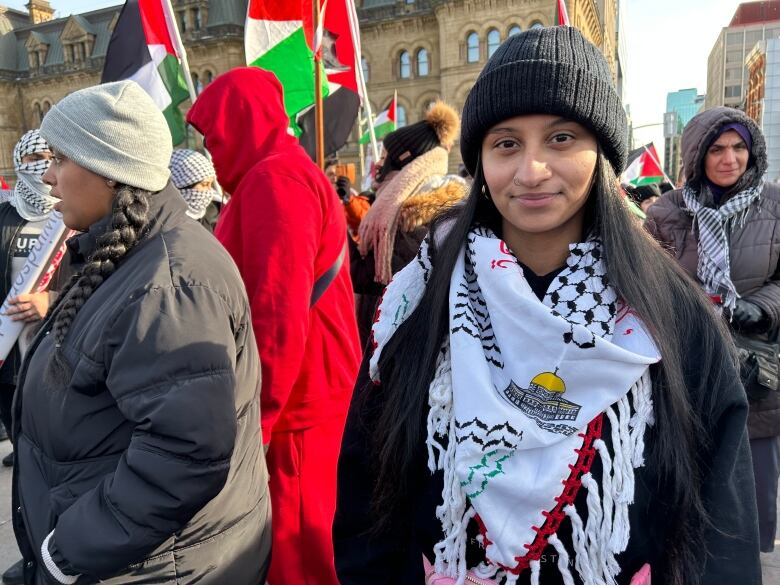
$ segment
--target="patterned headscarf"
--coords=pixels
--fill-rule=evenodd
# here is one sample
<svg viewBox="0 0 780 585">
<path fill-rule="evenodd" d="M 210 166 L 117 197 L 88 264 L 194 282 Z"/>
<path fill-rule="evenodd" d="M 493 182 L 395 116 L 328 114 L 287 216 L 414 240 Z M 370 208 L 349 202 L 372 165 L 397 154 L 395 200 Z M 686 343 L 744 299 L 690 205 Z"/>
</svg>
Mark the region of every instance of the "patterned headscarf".
<svg viewBox="0 0 780 585">
<path fill-rule="evenodd" d="M 216 172 L 211 162 L 203 155 L 195 151 L 187 149 L 178 149 L 173 152 L 169 166 L 173 183 L 180 191 L 188 206 L 187 215 L 197 220 L 203 217 L 210 202 L 219 200 L 219 194 L 215 189 L 197 190 L 192 187 L 206 179 L 215 178 Z"/>
<path fill-rule="evenodd" d="M 683 190 L 683 199 L 688 210 L 694 217 L 694 224 L 698 225 L 699 232 L 698 243 L 698 258 L 697 275 L 709 295 L 721 295 L 723 305 L 733 312 L 739 294 L 731 279 L 730 260 L 729 235 L 734 225 L 743 226 L 752 204 L 759 201 L 764 185 L 763 177 L 757 186 L 747 188 L 732 197 L 719 207 L 707 207 L 701 203 L 697 193 L 687 183 Z"/>
<path fill-rule="evenodd" d="M 13 154 L 14 165 L 18 180 L 13 194 L 9 200 L 22 218 L 28 221 L 38 221 L 45 218 L 58 200 L 50 195 L 51 187 L 45 184 L 42 179 L 50 164 L 51 160 L 43 160 L 25 163 L 21 160 L 27 155 L 51 151 L 48 144 L 41 136 L 38 130 L 34 129 L 24 134 L 15 146 Z"/>
</svg>

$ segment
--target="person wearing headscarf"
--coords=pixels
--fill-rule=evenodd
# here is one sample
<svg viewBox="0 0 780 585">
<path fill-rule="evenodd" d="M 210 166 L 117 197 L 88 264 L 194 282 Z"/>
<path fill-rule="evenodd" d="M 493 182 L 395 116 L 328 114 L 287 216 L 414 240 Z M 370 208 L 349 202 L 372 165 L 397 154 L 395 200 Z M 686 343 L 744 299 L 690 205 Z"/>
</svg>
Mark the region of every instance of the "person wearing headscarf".
<svg viewBox="0 0 780 585">
<path fill-rule="evenodd" d="M 667 193 L 648 210 L 646 228 L 672 252 L 679 263 L 721 307 L 738 344 L 741 337 L 766 342 L 777 339 L 780 317 L 780 186 L 767 182 L 765 176 L 768 164 L 765 138 L 757 124 L 742 111 L 726 107 L 717 107 L 698 114 L 685 127 L 681 140 L 685 182 L 681 188 Z M 780 473 L 780 390 L 775 381 L 766 394 L 753 392 L 757 387 L 754 380 L 745 378 L 744 382 L 750 399 L 748 426 L 756 482 L 761 550 L 770 553 L 774 548 L 777 529 L 777 498 Z"/>
<path fill-rule="evenodd" d="M 259 421 L 260 369 L 247 296 L 234 262 L 217 240 L 186 216 L 186 204 L 170 180 L 171 135 L 164 116 L 148 94 L 133 80 L 97 85 L 71 93 L 51 108 L 42 122 L 41 135 L 50 143 L 54 159 L 43 180 L 51 187 L 66 226 L 81 233 L 67 241 L 75 275 L 63 289 L 34 338 L 21 367 L 12 417 L 16 451 L 13 479 L 13 528 L 23 559 L 26 585 L 97 583 L 120 585 L 135 583 L 222 585 L 254 585 L 264 583 L 270 561 L 270 505 Z"/>
<path fill-rule="evenodd" d="M 173 183 L 187 203 L 187 215 L 198 221 L 213 233 L 219 214 L 218 203 L 222 200 L 222 196 L 215 188 L 216 172 L 211 161 L 199 152 L 188 149 L 178 149 L 173 152 L 169 166 Z"/>
<path fill-rule="evenodd" d="M 6 297 L 15 279 L 21 272 L 33 247 L 47 222 L 56 199 L 50 195 L 50 187 L 41 180 L 51 162 L 51 152 L 48 144 L 41 136 L 38 129 L 27 131 L 16 144 L 13 153 L 13 158 L 17 179 L 15 187 L 7 201 L 0 205 L 0 265 L 4 267 L 0 289 L 0 302 Z M 20 295 L 10 300 L 11 307 L 7 313 L 15 320 L 22 320 L 29 324 L 23 331 L 15 347 L 0 368 L 0 420 L 10 433 L 11 419 L 11 404 L 21 357 L 27 346 L 33 325 L 46 314 L 53 291 Z M 60 274 L 53 279 L 50 289 L 55 291 L 59 286 Z M 12 465 L 13 457 L 9 455 L 2 461 L 6 465 Z"/>
</svg>

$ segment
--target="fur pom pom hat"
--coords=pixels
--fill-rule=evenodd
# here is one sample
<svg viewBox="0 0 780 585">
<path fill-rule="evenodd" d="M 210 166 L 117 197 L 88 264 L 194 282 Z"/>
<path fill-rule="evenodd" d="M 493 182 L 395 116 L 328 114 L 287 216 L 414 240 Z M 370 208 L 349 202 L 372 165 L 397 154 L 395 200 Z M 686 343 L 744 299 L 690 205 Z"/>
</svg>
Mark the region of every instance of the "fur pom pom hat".
<svg viewBox="0 0 780 585">
<path fill-rule="evenodd" d="M 450 150 L 460 129 L 460 121 L 457 112 L 443 101 L 437 100 L 429 108 L 424 119 L 418 122 L 398 129 L 386 135 L 383 141 L 387 155 L 386 160 L 390 168 L 399 170 L 416 158 L 438 146 Z"/>
</svg>

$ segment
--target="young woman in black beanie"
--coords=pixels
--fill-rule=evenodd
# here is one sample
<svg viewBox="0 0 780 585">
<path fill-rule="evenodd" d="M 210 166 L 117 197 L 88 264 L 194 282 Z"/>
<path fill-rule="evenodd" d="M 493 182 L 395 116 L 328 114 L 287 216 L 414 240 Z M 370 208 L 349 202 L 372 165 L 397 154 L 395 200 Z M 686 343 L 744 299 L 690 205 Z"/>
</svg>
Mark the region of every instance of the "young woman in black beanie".
<svg viewBox="0 0 780 585">
<path fill-rule="evenodd" d="M 339 467 L 339 490 L 333 540 L 341 585 L 447 583 L 615 584 L 662 583 L 760 583 L 755 501 L 745 425 L 747 406 L 730 342 L 708 299 L 631 217 L 616 186 L 626 153 L 626 118 L 604 57 L 573 27 L 534 29 L 510 38 L 495 52 L 470 92 L 463 110 L 461 152 L 475 183 L 465 205 L 435 222 L 415 261 L 397 275 L 387 289 L 374 326 L 372 351 L 366 355 L 345 431 Z"/>
</svg>

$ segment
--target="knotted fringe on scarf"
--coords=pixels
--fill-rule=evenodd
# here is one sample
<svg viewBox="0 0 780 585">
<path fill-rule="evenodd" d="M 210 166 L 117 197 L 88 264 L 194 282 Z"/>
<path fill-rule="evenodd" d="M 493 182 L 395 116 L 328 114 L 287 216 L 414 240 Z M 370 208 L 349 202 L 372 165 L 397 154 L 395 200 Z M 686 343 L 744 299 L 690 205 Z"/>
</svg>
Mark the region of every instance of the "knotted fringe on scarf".
<svg viewBox="0 0 780 585">
<path fill-rule="evenodd" d="M 587 490 L 587 521 L 583 520 L 573 505 L 566 506 L 563 510 L 571 522 L 573 551 L 569 552 L 555 533 L 548 540 L 558 554 L 558 568 L 566 585 L 574 584 L 569 561 L 573 554 L 575 569 L 584 585 L 615 585 L 620 568 L 614 557 L 627 549 L 630 533 L 628 506 L 633 502 L 635 490 L 635 469 L 644 465 L 644 435 L 648 426 L 654 424 L 650 374 L 648 369 L 623 398 L 606 410 L 611 428 L 612 454 L 602 438 L 593 442 L 603 467 L 601 488 L 590 472 L 581 477 L 583 487 Z M 467 528 L 476 513 L 465 496 L 455 471 L 455 440 L 448 440 L 445 448 L 439 438 L 455 437 L 451 371 L 448 342 L 444 343 L 438 360 L 434 378 L 430 386 L 427 431 L 428 468 L 432 473 L 442 469 L 444 477 L 443 503 L 436 508 L 436 516 L 442 524 L 444 537 L 434 548 L 436 572 L 456 578 L 458 585 L 464 584 L 468 568 L 466 562 Z M 494 579 L 505 585 L 515 585 L 520 575 L 483 563 L 473 570 L 481 578 Z M 539 583 L 541 565 L 538 559 L 530 561 L 531 583 Z"/>
<path fill-rule="evenodd" d="M 698 257 L 697 276 L 702 283 L 706 292 L 711 295 L 722 295 L 722 305 L 732 311 L 739 296 L 732 281 L 730 271 L 730 250 L 729 246 L 730 234 L 735 227 L 743 227 L 753 203 L 759 202 L 765 181 L 762 177 L 757 186 L 748 188 L 736 194 L 718 208 L 708 207 L 701 203 L 699 193 L 686 184 L 683 190 L 683 200 L 688 210 L 693 215 L 692 230 L 698 228 Z"/>
</svg>

